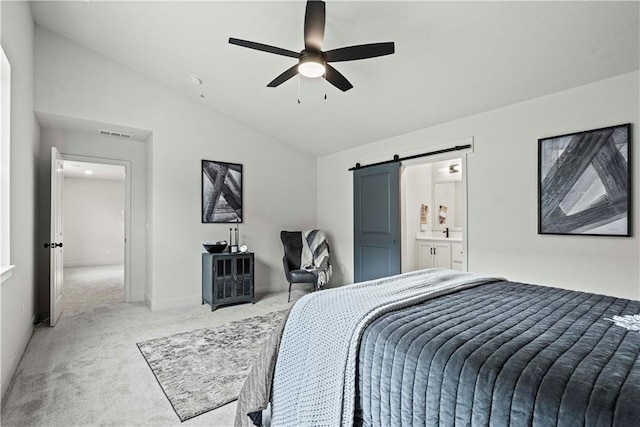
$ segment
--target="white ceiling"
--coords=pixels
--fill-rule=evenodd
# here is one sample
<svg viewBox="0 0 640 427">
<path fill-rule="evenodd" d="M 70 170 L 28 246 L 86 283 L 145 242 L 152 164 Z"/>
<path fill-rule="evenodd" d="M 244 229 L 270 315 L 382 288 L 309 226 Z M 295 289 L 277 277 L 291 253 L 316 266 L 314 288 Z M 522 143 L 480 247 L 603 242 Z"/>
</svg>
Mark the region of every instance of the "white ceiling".
<svg viewBox="0 0 640 427">
<path fill-rule="evenodd" d="M 299 51 L 303 46 L 304 1 L 96 2 L 45 1 L 31 3 L 35 22 L 235 119 L 316 156 L 323 155 L 626 73 L 639 69 L 639 2 L 463 2 L 327 1 L 327 17 L 324 50 L 364 43 L 395 41 L 395 55 L 359 61 L 336 63 L 335 67 L 348 78 L 355 87 L 344 94 L 322 80 L 292 79 L 277 88 L 266 88 L 267 83 L 295 63 L 295 59 L 260 52 L 227 44 L 230 36 Z M 195 73 L 204 80 L 201 86 L 192 85 L 187 77 Z M 299 89 L 302 103 L 297 102 Z"/>
</svg>

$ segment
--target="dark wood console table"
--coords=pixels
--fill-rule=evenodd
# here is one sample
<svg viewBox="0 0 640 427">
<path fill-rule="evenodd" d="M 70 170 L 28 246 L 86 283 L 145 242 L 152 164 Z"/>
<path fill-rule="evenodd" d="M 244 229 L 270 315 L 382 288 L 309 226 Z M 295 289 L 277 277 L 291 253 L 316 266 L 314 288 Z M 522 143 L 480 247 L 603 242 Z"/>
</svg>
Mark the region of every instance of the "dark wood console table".
<svg viewBox="0 0 640 427">
<path fill-rule="evenodd" d="M 213 312 L 218 306 L 245 302 L 253 302 L 254 294 L 254 254 L 250 252 L 244 253 L 202 253 L 202 304 L 209 304 Z"/>
</svg>

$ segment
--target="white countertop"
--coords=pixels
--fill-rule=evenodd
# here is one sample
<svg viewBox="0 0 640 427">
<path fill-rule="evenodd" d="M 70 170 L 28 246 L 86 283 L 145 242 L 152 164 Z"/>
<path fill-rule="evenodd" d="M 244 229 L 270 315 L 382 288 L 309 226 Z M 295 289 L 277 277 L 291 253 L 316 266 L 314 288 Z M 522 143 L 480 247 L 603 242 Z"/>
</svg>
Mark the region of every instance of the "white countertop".
<svg viewBox="0 0 640 427">
<path fill-rule="evenodd" d="M 441 241 L 458 242 L 462 242 L 462 237 L 457 236 L 453 236 L 448 238 L 443 235 L 445 234 L 439 235 L 435 235 L 431 233 L 423 232 L 417 232 L 416 235 L 416 240 L 420 240 Z"/>
</svg>

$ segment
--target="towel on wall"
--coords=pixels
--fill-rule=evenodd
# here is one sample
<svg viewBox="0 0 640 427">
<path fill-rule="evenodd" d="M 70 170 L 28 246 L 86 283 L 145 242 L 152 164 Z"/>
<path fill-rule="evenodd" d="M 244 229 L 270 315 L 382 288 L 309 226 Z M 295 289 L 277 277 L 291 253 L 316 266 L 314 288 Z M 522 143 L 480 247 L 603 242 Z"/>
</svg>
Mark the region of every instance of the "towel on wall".
<svg viewBox="0 0 640 427">
<path fill-rule="evenodd" d="M 324 232 L 320 230 L 304 230 L 302 233 L 302 240 L 303 244 L 301 256 L 301 269 L 305 269 L 311 272 L 317 276 L 317 283 L 318 289 L 322 289 L 330 280 L 332 272 L 332 268 L 330 262 L 329 246 Z"/>
</svg>

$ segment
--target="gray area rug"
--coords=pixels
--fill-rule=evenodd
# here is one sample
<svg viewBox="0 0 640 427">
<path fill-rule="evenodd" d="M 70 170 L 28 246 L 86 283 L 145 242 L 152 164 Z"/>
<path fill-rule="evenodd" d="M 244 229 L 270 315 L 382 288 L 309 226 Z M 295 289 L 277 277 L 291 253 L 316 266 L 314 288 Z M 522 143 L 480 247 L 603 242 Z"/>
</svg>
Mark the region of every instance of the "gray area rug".
<svg viewBox="0 0 640 427">
<path fill-rule="evenodd" d="M 243 383 L 262 346 L 284 315 L 285 310 L 245 319 L 214 328 L 204 328 L 138 343 L 137 345 L 181 421 L 184 421 L 224 405 L 237 399 Z"/>
</svg>

